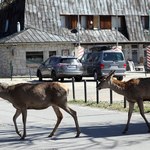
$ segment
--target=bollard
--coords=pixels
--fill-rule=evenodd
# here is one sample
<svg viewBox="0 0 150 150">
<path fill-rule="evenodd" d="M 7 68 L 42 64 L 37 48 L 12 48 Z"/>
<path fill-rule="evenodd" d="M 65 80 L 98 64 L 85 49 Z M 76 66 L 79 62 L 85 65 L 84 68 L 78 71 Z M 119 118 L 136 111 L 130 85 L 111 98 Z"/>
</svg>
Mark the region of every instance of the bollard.
<svg viewBox="0 0 150 150">
<path fill-rule="evenodd" d="M 98 84 L 98 81 L 96 81 L 96 95 L 97 105 L 99 102 L 99 92 L 97 88 Z"/>
<path fill-rule="evenodd" d="M 73 100 L 75 100 L 75 89 L 74 82 L 75 80 L 73 76 L 72 79 L 72 88 L 73 96 Z"/>
<path fill-rule="evenodd" d="M 31 76 L 31 68 L 29 66 L 29 73 L 30 79 L 32 79 Z"/>
<path fill-rule="evenodd" d="M 84 80 L 84 93 L 85 99 L 85 103 L 87 103 L 87 91 L 86 80 Z"/>
<path fill-rule="evenodd" d="M 110 104 L 114 103 L 113 102 L 112 90 L 110 90 Z"/>
<path fill-rule="evenodd" d="M 11 80 L 12 82 L 13 73 L 13 69 L 12 60 L 10 63 L 10 68 Z"/>
<path fill-rule="evenodd" d="M 124 108 L 126 108 L 126 100 L 124 96 Z"/>
</svg>

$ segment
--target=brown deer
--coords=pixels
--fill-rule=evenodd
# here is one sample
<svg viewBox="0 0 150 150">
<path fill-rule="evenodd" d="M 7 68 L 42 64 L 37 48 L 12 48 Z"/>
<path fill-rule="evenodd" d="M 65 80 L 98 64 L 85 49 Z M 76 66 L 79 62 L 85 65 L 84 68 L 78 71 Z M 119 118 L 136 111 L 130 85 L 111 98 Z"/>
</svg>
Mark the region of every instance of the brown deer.
<svg viewBox="0 0 150 150">
<path fill-rule="evenodd" d="M 34 84 L 28 83 L 23 83 L 12 85 L 8 85 L 1 83 L 0 84 L 0 97 L 4 99 L 9 101 L 16 108 L 16 112 L 13 118 L 13 120 L 15 127 L 16 132 L 23 140 L 26 136 L 26 123 L 27 113 L 27 109 L 37 109 L 37 110 L 49 108 L 47 107 L 52 106 L 57 117 L 57 121 L 55 126 L 51 133 L 50 133 L 48 137 L 52 137 L 53 136 L 61 121 L 63 117 L 63 116 L 59 108 L 61 108 L 71 115 L 73 118 L 75 122 L 77 132 L 76 137 L 79 137 L 80 133 L 78 121 L 77 116 L 75 111 L 68 107 L 67 102 L 68 89 L 64 84 L 57 82 L 47 82 L 43 83 Z M 21 113 L 22 114 L 23 128 L 23 134 L 21 134 L 18 130 L 17 124 L 16 121 L 18 117 Z"/>
<path fill-rule="evenodd" d="M 100 82 L 97 87 L 98 89 L 98 90 L 106 88 L 109 88 L 119 94 L 123 95 L 129 103 L 129 105 L 128 118 L 127 123 L 123 132 L 124 133 L 126 133 L 128 130 L 129 125 L 132 114 L 134 108 L 134 104 L 137 103 L 140 111 L 141 116 L 142 116 L 145 121 L 150 133 L 150 125 L 146 118 L 144 114 L 144 110 L 143 101 L 150 101 L 150 78 L 143 78 L 131 79 L 128 81 L 120 81 L 113 77 L 115 71 L 111 71 L 108 76 L 106 76 L 101 79 L 100 78 Z"/>
</svg>

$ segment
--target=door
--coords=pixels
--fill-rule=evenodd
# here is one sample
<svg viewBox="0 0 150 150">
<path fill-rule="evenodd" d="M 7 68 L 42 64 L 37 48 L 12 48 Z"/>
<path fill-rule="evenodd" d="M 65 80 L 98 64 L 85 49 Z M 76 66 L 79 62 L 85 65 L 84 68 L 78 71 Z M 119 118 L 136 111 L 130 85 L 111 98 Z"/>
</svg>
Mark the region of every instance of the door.
<svg viewBox="0 0 150 150">
<path fill-rule="evenodd" d="M 132 50 L 132 60 L 135 64 L 138 63 L 138 57 L 137 50 Z"/>
<path fill-rule="evenodd" d="M 48 59 L 44 62 L 42 66 L 41 71 L 43 77 L 51 77 L 51 74 L 53 66 L 53 62 L 55 58 L 50 58 Z"/>
<path fill-rule="evenodd" d="M 84 54 L 81 59 L 81 61 L 83 68 L 83 76 L 89 76 L 88 71 L 89 73 L 89 68 L 88 70 L 89 62 L 91 61 L 89 61 L 91 53 L 84 53 Z"/>
</svg>

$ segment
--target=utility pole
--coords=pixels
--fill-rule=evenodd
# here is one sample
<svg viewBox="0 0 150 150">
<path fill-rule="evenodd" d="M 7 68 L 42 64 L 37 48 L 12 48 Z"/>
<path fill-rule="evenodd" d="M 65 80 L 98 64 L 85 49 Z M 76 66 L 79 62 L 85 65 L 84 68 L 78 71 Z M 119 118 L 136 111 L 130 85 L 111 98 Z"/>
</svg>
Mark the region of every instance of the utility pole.
<svg viewBox="0 0 150 150">
<path fill-rule="evenodd" d="M 119 22 L 118 11 L 121 11 L 123 9 L 116 9 L 116 45 L 118 48 L 118 34 Z"/>
<path fill-rule="evenodd" d="M 118 47 L 118 9 L 116 9 L 116 47 Z"/>
<path fill-rule="evenodd" d="M 78 12 L 78 19 L 77 24 L 78 36 L 78 46 L 80 46 L 80 22 L 79 9 L 79 0 L 78 2 L 78 10 L 77 8 Z"/>
<path fill-rule="evenodd" d="M 150 40 L 150 10 L 148 10 L 149 20 L 149 31 L 148 35 L 149 35 L 148 39 Z"/>
</svg>

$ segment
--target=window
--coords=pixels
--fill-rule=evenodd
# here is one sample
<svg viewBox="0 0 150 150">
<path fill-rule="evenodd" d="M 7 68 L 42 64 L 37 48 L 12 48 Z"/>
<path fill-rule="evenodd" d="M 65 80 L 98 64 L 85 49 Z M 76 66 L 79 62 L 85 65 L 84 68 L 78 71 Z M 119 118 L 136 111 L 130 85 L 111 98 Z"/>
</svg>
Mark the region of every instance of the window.
<svg viewBox="0 0 150 150">
<path fill-rule="evenodd" d="M 113 31 L 115 29 L 117 29 L 117 26 L 119 31 L 119 28 L 122 28 L 122 21 L 121 23 L 122 19 L 122 18 L 118 16 L 119 17 L 113 16 L 112 19 L 112 27 Z"/>
<path fill-rule="evenodd" d="M 149 27 L 149 17 L 147 16 L 143 16 L 141 17 L 143 28 L 143 29 L 147 29 L 148 31 Z"/>
<path fill-rule="evenodd" d="M 65 27 L 69 29 L 73 29 L 77 27 L 77 15 L 67 15 L 65 16 L 60 16 L 61 22 L 61 27 Z"/>
<path fill-rule="evenodd" d="M 122 53 L 109 53 L 105 52 L 103 56 L 103 60 L 106 61 L 123 61 L 124 59 Z"/>
<path fill-rule="evenodd" d="M 50 51 L 49 53 L 49 57 L 55 55 L 56 55 L 56 51 Z"/>
<path fill-rule="evenodd" d="M 51 57 L 49 63 L 50 64 L 52 65 L 57 63 L 59 59 L 60 58 L 55 57 Z"/>
<path fill-rule="evenodd" d="M 100 16 L 100 28 L 103 29 L 111 29 L 111 16 Z"/>
<path fill-rule="evenodd" d="M 85 53 L 81 59 L 82 64 L 83 63 L 88 62 L 91 55 L 91 53 Z"/>
<path fill-rule="evenodd" d="M 93 16 L 87 16 L 87 28 L 89 29 L 93 29 Z"/>
<path fill-rule="evenodd" d="M 8 30 L 9 24 L 9 20 L 7 18 L 5 25 L 5 32 L 9 31 Z"/>
<path fill-rule="evenodd" d="M 60 61 L 60 63 L 79 63 L 79 61 L 75 58 L 62 58 Z"/>
<path fill-rule="evenodd" d="M 100 27 L 100 21 L 99 16 L 93 16 L 93 28 L 95 29 L 99 29 Z"/>
<path fill-rule="evenodd" d="M 62 56 L 68 56 L 69 54 L 69 50 L 67 49 L 63 49 L 62 52 Z"/>
<path fill-rule="evenodd" d="M 61 27 L 66 27 L 65 18 L 65 16 L 60 16 L 61 23 Z"/>
<path fill-rule="evenodd" d="M 80 23 L 82 28 L 86 29 L 87 27 L 87 17 L 85 16 L 81 16 L 81 20 Z"/>
<path fill-rule="evenodd" d="M 131 45 L 131 48 L 135 49 L 138 48 L 138 45 L 134 44 L 135 45 Z"/>
<path fill-rule="evenodd" d="M 29 64 L 35 64 L 36 63 L 37 64 L 42 63 L 43 59 L 43 52 L 26 52 L 26 63 Z"/>
</svg>

